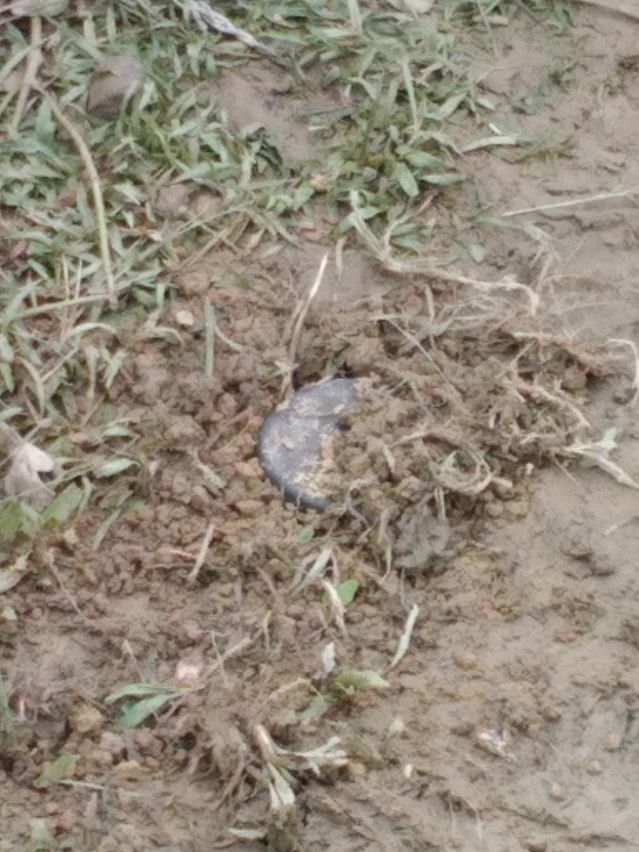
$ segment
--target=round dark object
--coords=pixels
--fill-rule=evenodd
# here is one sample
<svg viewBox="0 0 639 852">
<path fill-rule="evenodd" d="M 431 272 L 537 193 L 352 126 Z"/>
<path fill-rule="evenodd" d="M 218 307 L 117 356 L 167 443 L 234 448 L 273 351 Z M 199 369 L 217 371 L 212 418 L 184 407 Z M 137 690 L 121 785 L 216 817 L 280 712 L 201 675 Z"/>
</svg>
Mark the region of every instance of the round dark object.
<svg viewBox="0 0 639 852">
<path fill-rule="evenodd" d="M 358 379 L 339 378 L 326 381 L 300 389 L 270 414 L 263 423 L 258 439 L 258 455 L 266 475 L 282 494 L 285 500 L 293 502 L 299 506 L 324 511 L 331 503 L 330 497 L 322 491 L 321 473 L 325 465 L 330 459 L 330 441 L 342 418 L 354 409 L 358 400 Z"/>
</svg>

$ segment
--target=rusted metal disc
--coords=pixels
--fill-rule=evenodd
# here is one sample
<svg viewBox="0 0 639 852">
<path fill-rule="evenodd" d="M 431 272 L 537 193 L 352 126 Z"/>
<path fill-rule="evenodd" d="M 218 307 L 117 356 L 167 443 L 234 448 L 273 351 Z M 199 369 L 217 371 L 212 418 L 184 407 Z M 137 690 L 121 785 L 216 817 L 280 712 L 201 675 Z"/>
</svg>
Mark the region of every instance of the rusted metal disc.
<svg viewBox="0 0 639 852">
<path fill-rule="evenodd" d="M 356 407 L 358 400 L 358 379 L 338 378 L 301 388 L 269 415 L 264 422 L 258 437 L 258 455 L 266 475 L 281 493 L 284 499 L 302 507 L 324 511 L 331 503 L 330 495 L 325 492 L 326 484 L 324 480 L 332 459 L 331 447 L 341 420 Z"/>
</svg>

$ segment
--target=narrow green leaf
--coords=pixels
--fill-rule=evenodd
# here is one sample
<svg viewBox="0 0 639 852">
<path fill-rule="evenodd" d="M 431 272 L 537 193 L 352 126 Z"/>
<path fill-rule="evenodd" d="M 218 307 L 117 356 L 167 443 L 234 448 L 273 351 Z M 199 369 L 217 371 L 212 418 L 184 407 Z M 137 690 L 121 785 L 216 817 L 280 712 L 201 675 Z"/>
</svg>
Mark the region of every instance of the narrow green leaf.
<svg viewBox="0 0 639 852">
<path fill-rule="evenodd" d="M 351 578 L 346 580 L 337 586 L 336 591 L 343 605 L 346 606 L 352 602 L 355 596 L 359 586 L 358 580 Z"/>
<path fill-rule="evenodd" d="M 324 714 L 329 707 L 329 703 L 323 695 L 317 695 L 312 700 L 305 710 L 301 712 L 300 719 L 303 725 L 308 723 Z"/>
<path fill-rule="evenodd" d="M 56 496 L 43 513 L 42 517 L 43 523 L 62 523 L 69 519 L 77 510 L 82 503 L 83 495 L 83 491 L 74 483 L 70 483 L 60 494 Z"/>
<path fill-rule="evenodd" d="M 94 471 L 94 475 L 98 478 L 106 478 L 114 476 L 121 473 L 125 470 L 132 466 L 136 466 L 137 462 L 130 458 L 120 457 L 104 463 L 98 466 Z"/>
<path fill-rule="evenodd" d="M 0 569 L 0 594 L 9 590 L 19 583 L 21 579 L 25 576 L 27 567 L 27 555 L 21 554 L 10 567 L 4 569 Z"/>
<path fill-rule="evenodd" d="M 161 709 L 164 705 L 180 694 L 172 690 L 172 692 L 152 696 L 141 700 L 125 707 L 122 711 L 116 722 L 115 726 L 117 730 L 123 730 L 136 728 L 150 716 Z"/>
<path fill-rule="evenodd" d="M 133 683 L 122 687 L 109 695 L 103 700 L 109 705 L 125 698 L 139 698 L 170 693 L 176 691 L 166 686 L 144 683 Z"/>
<path fill-rule="evenodd" d="M 297 540 L 300 545 L 305 545 L 311 542 L 314 537 L 315 533 L 315 528 L 312 526 L 307 526 L 302 529 L 297 535 Z"/>
<path fill-rule="evenodd" d="M 412 149 L 402 146 L 398 149 L 398 153 L 409 165 L 419 169 L 434 169 L 443 168 L 445 164 L 443 160 L 427 152 Z"/>
<path fill-rule="evenodd" d="M 47 821 L 43 819 L 33 819 L 31 822 L 31 833 L 28 852 L 50 852 L 53 848 L 53 839 L 48 828 Z"/>
<path fill-rule="evenodd" d="M 394 176 L 405 194 L 412 198 L 417 196 L 419 192 L 419 187 L 411 171 L 406 164 L 401 162 L 396 165 L 394 172 Z"/>
<path fill-rule="evenodd" d="M 333 685 L 335 689 L 351 692 L 362 689 L 373 688 L 386 688 L 390 686 L 375 670 L 361 670 L 359 671 L 344 671 L 336 678 Z"/>
<path fill-rule="evenodd" d="M 429 174 L 421 176 L 422 179 L 428 183 L 435 185 L 446 186 L 461 182 L 465 179 L 463 175 L 452 173 L 444 173 L 442 174 Z"/>
<path fill-rule="evenodd" d="M 33 783 L 36 788 L 45 788 L 62 780 L 72 776 L 76 765 L 80 758 L 80 754 L 75 754 L 63 752 L 59 757 L 38 776 Z"/>
<path fill-rule="evenodd" d="M 15 538 L 19 529 L 22 516 L 21 506 L 18 502 L 13 500 L 7 502 L 0 510 L 0 540 L 11 543 Z"/>
<path fill-rule="evenodd" d="M 350 578 L 341 583 L 336 589 L 336 592 L 342 604 L 346 606 L 351 603 L 354 598 L 358 588 L 358 581 L 352 578 Z M 322 601 L 326 606 L 330 606 L 330 597 L 325 593 L 322 597 Z"/>
</svg>

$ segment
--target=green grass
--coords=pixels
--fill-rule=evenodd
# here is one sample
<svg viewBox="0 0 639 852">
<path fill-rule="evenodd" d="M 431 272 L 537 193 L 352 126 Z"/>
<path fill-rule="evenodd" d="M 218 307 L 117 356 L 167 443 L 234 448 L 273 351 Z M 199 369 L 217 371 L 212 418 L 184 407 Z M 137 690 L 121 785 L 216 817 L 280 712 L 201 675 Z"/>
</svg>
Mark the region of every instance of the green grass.
<svg viewBox="0 0 639 852">
<path fill-rule="evenodd" d="M 23 433 L 36 426 L 51 454 L 66 461 L 57 488 L 72 479 L 83 482 L 81 493 L 66 494 L 84 506 L 96 481 L 136 465 L 135 435 L 125 423 L 113 424 L 107 397 L 134 344 L 153 337 L 179 348 L 179 334 L 159 321 L 183 258 L 217 245 L 295 243 L 321 204 L 333 225 L 330 238 L 360 242 L 362 221 L 375 235 L 387 234 L 391 249 L 412 256 L 426 254 L 438 221 L 419 213 L 426 192 L 460 182 L 456 129 L 470 118 L 477 125 L 477 138 L 491 136 L 486 124 L 493 104 L 458 70 L 459 34 L 505 24 L 521 11 L 521 2 L 447 0 L 437 27 L 430 16 L 417 17 L 402 2 L 375 12 L 353 0 L 337 3 L 326 0 L 253 4 L 232 9 L 233 22 L 275 50 L 281 75 L 300 93 L 319 86 L 340 96 L 343 107 L 313 116 L 319 155 L 292 167 L 259 127 L 236 131 L 209 98 L 210 87 L 226 72 L 260 56 L 236 39 L 198 29 L 188 17 L 187 4 L 122 0 L 99 4 L 83 19 L 71 1 L 65 14 L 43 20 L 39 31 L 30 18 L 7 22 L 0 35 L 4 62 L 0 76 L 10 87 L 0 102 L 0 124 L 5 141 L 0 144 L 2 286 L 0 296 L 0 417 Z M 87 92 L 100 57 L 113 53 L 135 55 L 145 68 L 146 84 L 114 121 L 95 119 L 85 112 Z M 154 202 L 160 190 L 179 180 L 218 197 L 218 211 L 208 219 L 164 220 L 156 214 Z M 12 73 L 25 67 L 38 44 L 43 53 L 24 113 L 17 107 L 20 96 L 11 90 Z M 546 0 L 526 0 L 527 9 L 559 24 L 567 18 L 563 3 Z M 13 539 L 15 510 L 0 506 L 0 535 Z M 85 447 L 71 446 L 66 437 L 80 426 L 90 435 Z M 97 204 L 87 176 L 87 166 L 95 167 L 102 200 Z M 41 528 L 26 509 L 16 534 Z M 89 163 L 69 135 L 69 122 L 86 146 Z M 110 289 L 117 295 L 117 308 L 107 297 Z"/>
</svg>

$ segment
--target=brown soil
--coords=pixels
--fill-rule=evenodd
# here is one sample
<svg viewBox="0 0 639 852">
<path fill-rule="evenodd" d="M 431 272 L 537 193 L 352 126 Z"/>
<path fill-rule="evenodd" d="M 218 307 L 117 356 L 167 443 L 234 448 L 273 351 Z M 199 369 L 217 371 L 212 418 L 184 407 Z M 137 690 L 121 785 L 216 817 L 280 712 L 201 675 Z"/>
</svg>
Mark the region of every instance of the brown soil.
<svg viewBox="0 0 639 852">
<path fill-rule="evenodd" d="M 538 227 L 537 233 L 488 226 L 449 234 L 467 273 L 490 280 L 507 273 L 538 288 L 545 311 L 533 321 L 520 298 L 435 290 L 433 318 L 423 281 L 399 281 L 361 256 L 348 255 L 311 311 L 298 349 L 297 384 L 338 371 L 371 376 L 384 395 L 354 419 L 339 458 L 350 493 L 327 515 L 295 513 L 265 481 L 254 453 L 261 420 L 279 400 L 299 280 L 314 275 L 323 248 L 321 228 L 294 252 L 239 262 L 219 256 L 183 273 L 169 318 L 185 340 L 182 349 L 159 341 L 136 344 L 134 361 L 117 381 L 103 418 L 126 417 L 137 434 L 138 471 L 122 477 L 75 526 L 77 538 L 54 536 L 40 543 L 32 563 L 43 567 L 1 597 L 0 652 L 17 725 L 0 761 L 2 851 L 29 849 L 29 820 L 45 817 L 60 849 L 201 852 L 216 848 L 259 850 L 264 842 L 230 835 L 228 829 L 269 828 L 269 848 L 309 850 L 466 850 L 562 852 L 603 848 L 620 852 L 639 846 L 639 626 L 636 601 L 637 494 L 596 470 L 564 469 L 561 447 L 577 433 L 572 406 L 587 402 L 587 414 L 600 430 L 615 426 L 622 440 L 616 461 L 639 478 L 635 409 L 618 401 L 629 385 L 623 376 L 604 377 L 608 362 L 600 345 L 612 337 L 639 342 L 637 209 L 629 197 L 512 218 Z M 480 205 L 500 213 L 638 185 L 635 24 L 590 7 L 579 12 L 576 27 L 560 36 L 525 18 L 495 36 L 500 56 L 472 60 L 473 71 L 499 102 L 493 123 L 543 139 L 535 158 L 521 159 L 522 150 L 471 154 L 465 160 L 474 185 L 445 196 L 439 214 L 454 211 L 467 222 Z M 271 816 L 261 725 L 280 747 L 302 752 L 337 737 L 350 762 L 316 775 L 288 756 L 298 809 L 288 822 Z M 329 689 L 321 652 L 334 641 L 337 670 L 374 670 L 386 677 L 388 688 L 362 690 L 304 726 L 299 717 L 316 693 Z M 124 685 L 143 681 L 177 686 L 182 696 L 134 731 L 115 732 L 116 708 L 103 699 Z M 328 541 L 334 549 L 327 576 L 333 584 L 355 577 L 360 589 L 343 616 L 327 605 L 322 585 L 292 586 L 297 571 L 312 563 Z M 71 785 L 35 788 L 33 782 L 61 752 L 79 755 Z M 202 299 L 211 299 L 223 338 L 216 337 L 213 380 L 206 381 Z M 285 108 L 268 112 L 291 146 L 290 156 L 308 156 L 304 126 L 287 134 Z M 413 605 L 420 607 L 406 657 L 388 668 Z M 275 83 L 247 73 L 244 88 L 262 103 Z M 532 377 L 562 402 L 521 396 Z M 188 579 L 211 522 L 213 537 L 196 579 Z M 475 267 L 462 248 L 474 242 L 488 248 L 484 262 Z M 478 486 L 472 468 L 481 456 L 489 466 L 490 481 Z M 395 446 L 398 439 L 422 430 L 434 435 Z M 197 318 L 192 329 L 179 326 L 179 310 Z M 521 357 L 521 332 L 534 335 Z M 454 478 L 445 464 L 457 452 Z"/>
</svg>

